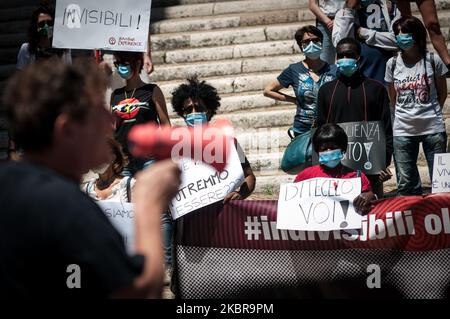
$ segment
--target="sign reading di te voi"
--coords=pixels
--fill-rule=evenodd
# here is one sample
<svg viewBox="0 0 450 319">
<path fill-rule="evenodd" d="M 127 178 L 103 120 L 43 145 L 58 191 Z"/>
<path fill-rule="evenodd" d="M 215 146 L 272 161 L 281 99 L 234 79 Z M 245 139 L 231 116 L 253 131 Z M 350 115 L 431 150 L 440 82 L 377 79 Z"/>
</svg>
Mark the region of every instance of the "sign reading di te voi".
<svg viewBox="0 0 450 319">
<path fill-rule="evenodd" d="M 95 1 L 85 0 L 57 0 L 56 5 L 53 43 L 53 47 L 57 48 L 76 49 L 100 49 L 116 51 L 130 51 L 143 52 L 147 51 L 149 26 L 150 22 L 151 0 L 99 0 Z"/>
</svg>

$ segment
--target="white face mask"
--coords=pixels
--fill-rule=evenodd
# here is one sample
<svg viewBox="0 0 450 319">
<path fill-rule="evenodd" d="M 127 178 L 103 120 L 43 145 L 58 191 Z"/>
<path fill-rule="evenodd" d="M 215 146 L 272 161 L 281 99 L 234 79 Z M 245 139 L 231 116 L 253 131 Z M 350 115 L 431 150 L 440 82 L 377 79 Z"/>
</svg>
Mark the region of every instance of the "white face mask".
<svg viewBox="0 0 450 319">
<path fill-rule="evenodd" d="M 106 172 L 110 165 L 110 163 L 104 163 L 97 167 L 92 169 L 93 172 L 98 174 L 102 174 Z"/>
</svg>

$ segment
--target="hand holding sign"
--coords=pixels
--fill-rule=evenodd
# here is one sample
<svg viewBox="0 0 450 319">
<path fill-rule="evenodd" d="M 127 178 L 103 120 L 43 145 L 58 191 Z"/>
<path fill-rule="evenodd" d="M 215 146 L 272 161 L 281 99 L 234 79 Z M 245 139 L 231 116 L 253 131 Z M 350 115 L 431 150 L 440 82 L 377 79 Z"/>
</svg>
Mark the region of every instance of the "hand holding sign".
<svg viewBox="0 0 450 319">
<path fill-rule="evenodd" d="M 301 230 L 316 231 L 328 231 L 342 229 L 357 229 L 361 228 L 361 215 L 355 212 L 354 201 L 361 192 L 361 178 L 346 179 L 326 178 L 313 178 L 298 183 L 282 184 L 278 204 L 277 229 Z M 355 202 L 360 207 L 365 209 L 367 199 L 363 197 Z"/>
</svg>

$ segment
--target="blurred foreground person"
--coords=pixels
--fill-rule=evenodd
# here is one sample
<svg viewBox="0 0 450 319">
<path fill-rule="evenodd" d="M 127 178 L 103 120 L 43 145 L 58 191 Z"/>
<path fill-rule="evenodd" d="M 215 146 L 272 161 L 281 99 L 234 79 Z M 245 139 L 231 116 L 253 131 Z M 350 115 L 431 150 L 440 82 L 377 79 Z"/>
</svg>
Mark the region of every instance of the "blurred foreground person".
<svg viewBox="0 0 450 319">
<path fill-rule="evenodd" d="M 110 150 L 106 137 L 113 134 L 112 118 L 105 105 L 103 98 L 107 80 L 95 65 L 83 61 L 67 66 L 56 58 L 45 62 L 33 64 L 14 76 L 9 82 L 4 99 L 11 129 L 19 146 L 24 150 L 24 160 L 17 162 L 6 163 L 0 166 L 0 207 L 0 240 L 2 247 L 0 254 L 0 297 L 107 297 L 160 297 L 163 278 L 163 256 L 160 227 L 160 212 L 165 210 L 170 199 L 176 194 L 180 182 L 178 166 L 169 161 L 160 162 L 138 175 L 134 191 L 136 232 L 136 256 L 128 257 L 121 237 L 95 202 L 79 189 L 79 183 L 83 173 L 108 161 Z"/>
</svg>

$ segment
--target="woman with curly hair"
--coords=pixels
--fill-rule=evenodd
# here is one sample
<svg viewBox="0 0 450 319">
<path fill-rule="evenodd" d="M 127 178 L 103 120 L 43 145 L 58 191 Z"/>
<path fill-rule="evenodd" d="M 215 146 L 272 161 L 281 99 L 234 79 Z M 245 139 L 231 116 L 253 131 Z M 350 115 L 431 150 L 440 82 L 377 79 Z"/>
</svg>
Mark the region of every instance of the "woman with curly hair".
<svg viewBox="0 0 450 319">
<path fill-rule="evenodd" d="M 98 174 L 97 178 L 88 182 L 84 187 L 85 192 L 91 197 L 96 200 L 104 200 L 126 202 L 132 202 L 132 189 L 135 183 L 135 179 L 131 177 L 124 177 L 122 174 L 123 168 L 127 165 L 128 161 L 124 153 L 120 144 L 112 138 L 108 138 L 108 142 L 111 148 L 111 161 L 103 164 L 91 171 Z"/>
</svg>

